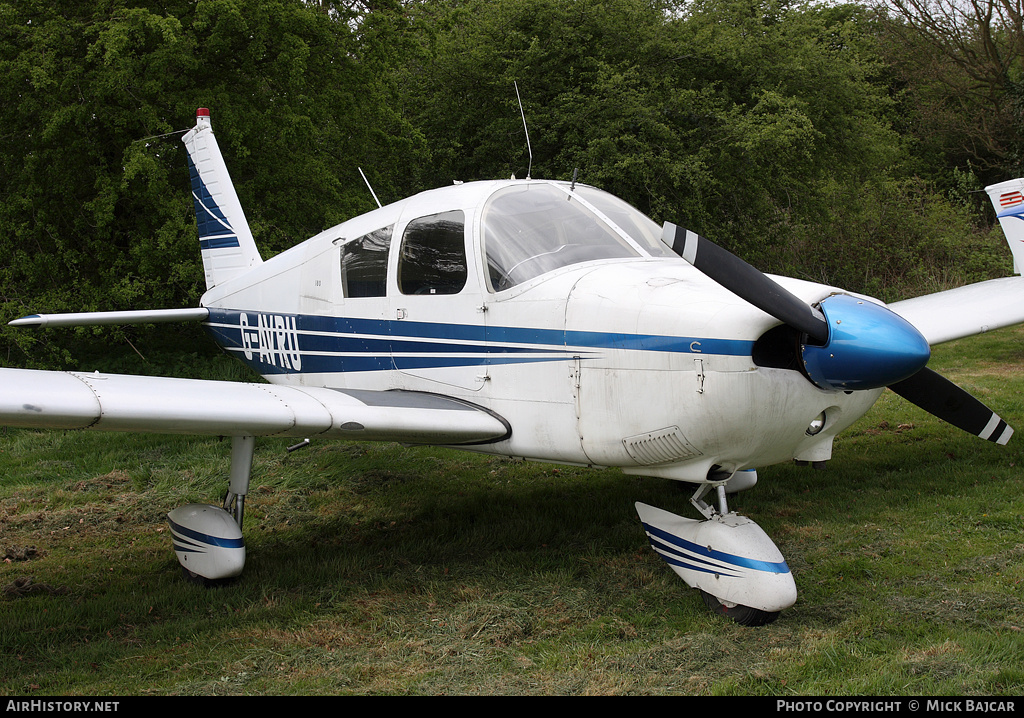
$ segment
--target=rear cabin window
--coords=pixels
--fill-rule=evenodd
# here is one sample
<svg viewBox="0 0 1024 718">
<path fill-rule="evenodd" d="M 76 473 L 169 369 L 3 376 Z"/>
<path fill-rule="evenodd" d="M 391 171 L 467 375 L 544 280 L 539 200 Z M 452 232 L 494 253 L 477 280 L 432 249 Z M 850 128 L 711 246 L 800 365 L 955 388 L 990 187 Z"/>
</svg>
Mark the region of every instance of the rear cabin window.
<svg viewBox="0 0 1024 718">
<path fill-rule="evenodd" d="M 345 244 L 342 251 L 341 268 L 344 297 L 385 297 L 388 258 L 393 226 L 389 226 L 367 234 Z"/>
<path fill-rule="evenodd" d="M 462 290 L 468 278 L 465 244 L 465 217 L 462 211 L 456 210 L 424 217 L 411 221 L 404 231 L 399 259 L 397 280 L 401 293 L 407 295 L 434 294 L 456 294 Z"/>
</svg>

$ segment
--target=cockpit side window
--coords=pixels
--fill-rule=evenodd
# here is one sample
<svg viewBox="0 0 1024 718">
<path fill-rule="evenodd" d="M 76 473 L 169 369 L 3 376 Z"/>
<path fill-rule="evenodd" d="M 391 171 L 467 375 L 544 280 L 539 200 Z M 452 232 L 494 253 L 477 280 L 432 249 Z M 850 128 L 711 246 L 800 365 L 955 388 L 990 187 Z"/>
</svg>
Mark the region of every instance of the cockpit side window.
<svg viewBox="0 0 1024 718">
<path fill-rule="evenodd" d="M 388 256 L 393 229 L 393 225 L 369 233 L 343 245 L 341 260 L 341 271 L 344 297 L 383 297 L 386 293 L 386 285 Z"/>
<path fill-rule="evenodd" d="M 532 184 L 508 187 L 495 193 L 489 202 L 483 217 L 483 228 L 488 280 L 492 291 L 499 292 L 561 267 L 598 259 L 639 257 L 637 250 L 611 226 L 576 197 L 550 185 Z"/>
<path fill-rule="evenodd" d="M 403 234 L 397 277 L 399 289 L 404 295 L 419 294 L 457 294 L 465 286 L 468 276 L 465 243 L 465 219 L 463 211 L 455 210 L 412 220 L 407 226 Z"/>
</svg>

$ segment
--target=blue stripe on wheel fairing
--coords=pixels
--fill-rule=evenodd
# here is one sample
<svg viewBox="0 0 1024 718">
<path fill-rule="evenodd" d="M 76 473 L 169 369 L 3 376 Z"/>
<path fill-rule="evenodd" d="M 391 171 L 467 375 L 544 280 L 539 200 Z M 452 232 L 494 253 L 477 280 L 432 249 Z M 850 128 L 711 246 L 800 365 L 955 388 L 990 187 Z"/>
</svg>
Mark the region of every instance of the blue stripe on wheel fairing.
<svg viewBox="0 0 1024 718">
<path fill-rule="evenodd" d="M 651 546 L 660 557 L 668 564 L 699 572 L 734 577 L 741 576 L 741 572 L 731 569 L 726 565 L 719 562 L 713 562 L 683 553 L 662 542 L 648 533 Z"/>
<path fill-rule="evenodd" d="M 204 533 L 188 528 L 169 520 L 172 530 L 184 537 L 192 539 L 206 546 L 213 546 L 227 548 L 240 548 L 244 546 L 244 538 L 231 538 L 219 537 Z"/>
<path fill-rule="evenodd" d="M 707 559 L 730 565 L 735 567 L 782 574 L 791 572 L 785 561 L 775 562 L 762 561 L 714 550 L 691 542 L 649 524 L 644 523 L 644 527 L 652 541 L 652 546 L 657 550 L 654 539 L 658 539 L 658 542 L 673 550 L 678 549 L 687 552 L 705 563 L 702 559 Z M 707 570 L 707 568 L 697 568 L 696 570 Z"/>
</svg>

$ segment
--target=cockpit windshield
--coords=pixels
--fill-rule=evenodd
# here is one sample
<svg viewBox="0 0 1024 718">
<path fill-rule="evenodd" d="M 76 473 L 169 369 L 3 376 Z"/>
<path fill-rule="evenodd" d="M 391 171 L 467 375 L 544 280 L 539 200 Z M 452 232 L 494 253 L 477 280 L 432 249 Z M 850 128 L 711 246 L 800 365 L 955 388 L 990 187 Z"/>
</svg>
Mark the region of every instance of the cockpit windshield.
<svg viewBox="0 0 1024 718">
<path fill-rule="evenodd" d="M 549 184 L 538 183 L 508 187 L 494 193 L 483 214 L 483 236 L 491 291 L 501 291 L 558 268 L 592 260 L 614 258 L 634 258 L 642 256 L 626 235 L 649 254 L 656 256 L 672 256 L 667 247 L 660 242 L 661 228 L 636 209 L 611 195 L 589 187 L 578 186 L 572 191 Z"/>
<path fill-rule="evenodd" d="M 678 257 L 662 240 L 662 228 L 643 213 L 623 200 L 607 192 L 588 186 L 577 186 L 575 190 L 588 202 L 641 246 L 646 253 L 655 257 Z"/>
</svg>

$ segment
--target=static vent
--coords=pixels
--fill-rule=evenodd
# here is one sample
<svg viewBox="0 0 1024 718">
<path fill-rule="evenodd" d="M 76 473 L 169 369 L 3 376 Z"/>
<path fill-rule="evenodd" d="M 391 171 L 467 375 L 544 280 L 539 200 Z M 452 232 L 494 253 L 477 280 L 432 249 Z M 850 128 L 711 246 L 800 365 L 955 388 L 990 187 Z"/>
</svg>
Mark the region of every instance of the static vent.
<svg viewBox="0 0 1024 718">
<path fill-rule="evenodd" d="M 685 438 L 678 427 L 674 426 L 659 430 L 626 438 L 623 442 L 627 452 L 634 460 L 643 465 L 651 465 L 673 462 L 700 456 L 701 452 L 694 448 Z"/>
</svg>

